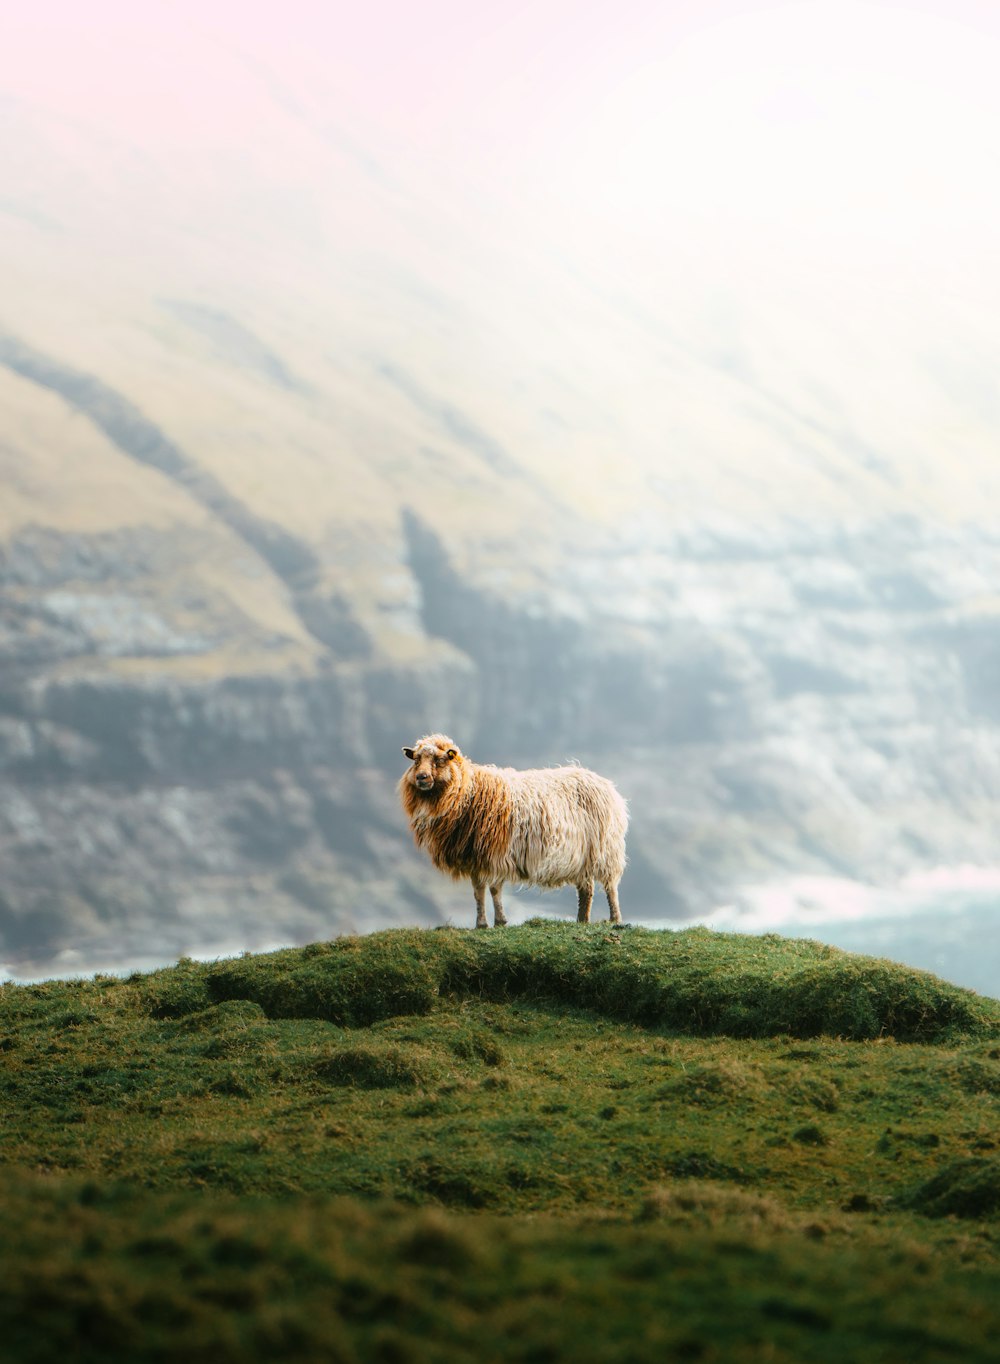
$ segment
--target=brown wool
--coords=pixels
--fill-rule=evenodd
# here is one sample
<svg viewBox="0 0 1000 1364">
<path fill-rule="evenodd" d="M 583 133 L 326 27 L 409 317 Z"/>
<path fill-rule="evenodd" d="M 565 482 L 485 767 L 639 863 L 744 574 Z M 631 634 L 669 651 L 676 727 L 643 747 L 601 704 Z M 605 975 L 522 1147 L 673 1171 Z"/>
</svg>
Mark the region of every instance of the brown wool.
<svg viewBox="0 0 1000 1364">
<path fill-rule="evenodd" d="M 625 836 L 628 820 L 626 804 L 610 781 L 580 766 L 525 770 L 479 765 L 466 758 L 448 736 L 434 733 L 404 751 L 413 763 L 399 783 L 399 793 L 417 845 L 425 849 L 439 869 L 457 879 L 470 877 L 476 895 L 477 926 L 485 926 L 484 891 L 488 885 L 493 896 L 496 923 L 505 923 L 500 892 L 506 880 L 548 887 L 574 883 L 579 891 L 579 919 L 588 920 L 595 878 L 601 882 L 607 894 L 612 921 L 621 921 L 616 890 L 625 866 Z"/>
</svg>

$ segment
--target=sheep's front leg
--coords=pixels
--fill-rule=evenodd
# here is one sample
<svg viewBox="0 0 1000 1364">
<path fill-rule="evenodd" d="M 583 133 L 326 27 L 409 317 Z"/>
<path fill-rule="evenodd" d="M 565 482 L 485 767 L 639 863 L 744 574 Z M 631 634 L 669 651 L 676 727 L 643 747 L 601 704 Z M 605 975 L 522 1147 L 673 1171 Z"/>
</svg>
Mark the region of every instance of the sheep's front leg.
<svg viewBox="0 0 1000 1364">
<path fill-rule="evenodd" d="M 593 881 L 588 881 L 577 886 L 578 894 L 578 923 L 589 923 L 594 890 Z"/>
<path fill-rule="evenodd" d="M 480 929 L 485 929 L 489 927 L 485 909 L 485 897 L 486 885 L 485 881 L 473 879 L 473 885 L 476 907 L 476 921 L 475 928 Z"/>
<path fill-rule="evenodd" d="M 494 913 L 494 926 L 505 926 L 507 922 L 504 912 L 502 900 L 502 896 L 503 882 L 502 881 L 490 886 L 490 891 L 493 903 Z"/>
<path fill-rule="evenodd" d="M 604 886 L 609 907 L 609 919 L 611 923 L 618 924 L 622 923 L 622 918 L 618 899 L 617 884 L 612 882 L 607 882 Z"/>
</svg>

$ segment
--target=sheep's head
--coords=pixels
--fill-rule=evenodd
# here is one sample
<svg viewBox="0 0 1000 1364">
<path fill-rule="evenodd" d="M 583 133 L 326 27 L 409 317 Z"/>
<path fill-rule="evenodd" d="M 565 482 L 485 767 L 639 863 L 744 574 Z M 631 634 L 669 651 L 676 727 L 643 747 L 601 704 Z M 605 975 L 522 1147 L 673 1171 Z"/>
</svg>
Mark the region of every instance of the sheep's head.
<svg viewBox="0 0 1000 1364">
<path fill-rule="evenodd" d="M 461 751 L 446 735 L 435 734 L 421 739 L 412 747 L 403 747 L 402 752 L 413 763 L 406 776 L 407 781 L 420 792 L 427 795 L 440 793 L 456 779 L 462 759 Z"/>
</svg>

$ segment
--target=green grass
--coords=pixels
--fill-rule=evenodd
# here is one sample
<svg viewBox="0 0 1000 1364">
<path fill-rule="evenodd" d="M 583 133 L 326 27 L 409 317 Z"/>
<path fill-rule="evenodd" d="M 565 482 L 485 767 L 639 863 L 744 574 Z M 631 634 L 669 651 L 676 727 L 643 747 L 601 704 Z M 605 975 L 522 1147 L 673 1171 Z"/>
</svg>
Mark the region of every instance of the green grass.
<svg viewBox="0 0 1000 1364">
<path fill-rule="evenodd" d="M 19 1180 L 6 1189 L 5 1208 L 22 1229 L 17 1256 L 4 1252 L 0 1313 L 7 1358 L 35 1362 L 64 1358 L 95 1364 L 111 1359 L 222 1362 L 278 1358 L 300 1361 L 437 1360 L 607 1360 L 832 1361 L 995 1359 L 995 1269 L 927 1252 L 918 1242 L 868 1236 L 791 1217 L 778 1205 L 751 1196 L 723 1199 L 712 1185 L 679 1199 L 650 1200 L 638 1217 L 536 1221 L 518 1217 L 467 1217 L 353 1201 L 239 1202 L 216 1195 L 196 1200 L 130 1191 Z"/>
<path fill-rule="evenodd" d="M 0 1254 L 0 1333 L 11 1361 L 60 1359 L 522 1359 L 897 1360 L 992 1359 L 1000 1301 L 1000 1006 L 920 972 L 805 942 L 536 922 L 502 932 L 400 931 L 130 977 L 0 987 L 0 1199 L 7 1231 Z"/>
<path fill-rule="evenodd" d="M 192 963 L 150 977 L 145 987 L 155 1013 L 175 1017 L 226 999 L 256 1000 L 270 1017 L 310 1017 L 355 1027 L 398 1015 L 427 1013 L 444 997 L 506 1002 L 514 1000 L 589 1009 L 611 1019 L 696 1033 L 747 1037 L 832 1035 L 858 1041 L 893 1035 L 899 1041 L 940 1041 L 952 1035 L 996 1036 L 1000 1025 L 1000 1006 L 925 973 L 807 941 L 768 936 L 754 939 L 697 928 L 675 933 L 536 920 L 503 933 L 471 933 L 455 929 L 395 931 L 205 966 Z"/>
</svg>

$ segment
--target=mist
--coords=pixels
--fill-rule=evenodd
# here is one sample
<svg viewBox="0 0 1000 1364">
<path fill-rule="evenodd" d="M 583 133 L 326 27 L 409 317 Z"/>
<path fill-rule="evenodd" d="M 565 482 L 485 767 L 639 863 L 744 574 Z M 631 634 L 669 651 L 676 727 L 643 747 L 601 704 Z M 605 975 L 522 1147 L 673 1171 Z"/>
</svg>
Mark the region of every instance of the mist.
<svg viewBox="0 0 1000 1364">
<path fill-rule="evenodd" d="M 1000 404 L 994 375 L 1000 312 L 997 15 L 977 4 L 460 5 L 427 5 L 113 5 L 42 4 L 7 20 L 0 62 L 0 230 L 6 278 L 0 315 L 0 831 L 0 967 L 13 978 L 143 966 L 407 923 L 472 922 L 471 895 L 417 858 L 395 796 L 403 743 L 442 729 L 479 761 L 533 766 L 579 759 L 616 780 L 633 811 L 622 909 L 633 922 L 803 934 L 927 967 L 988 994 L 1000 992 L 1000 961 L 982 950 L 993 919 L 1000 770 Z M 514 917 L 573 913 L 572 895 L 522 892 Z"/>
</svg>

